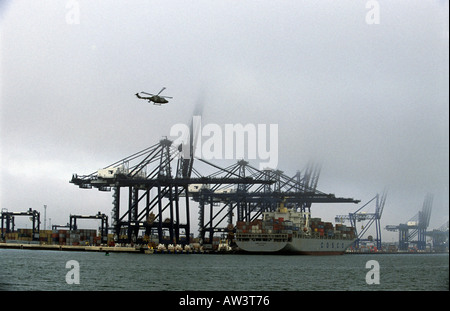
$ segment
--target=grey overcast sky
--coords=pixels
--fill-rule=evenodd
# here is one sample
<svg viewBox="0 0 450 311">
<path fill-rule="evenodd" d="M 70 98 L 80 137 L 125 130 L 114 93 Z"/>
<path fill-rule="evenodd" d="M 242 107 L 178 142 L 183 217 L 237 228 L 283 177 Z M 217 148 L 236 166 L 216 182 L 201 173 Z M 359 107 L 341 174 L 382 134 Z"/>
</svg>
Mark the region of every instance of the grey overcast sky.
<svg viewBox="0 0 450 311">
<path fill-rule="evenodd" d="M 112 194 L 80 189 L 69 183 L 72 173 L 87 174 L 157 142 L 177 123 L 188 124 L 197 105 L 203 105 L 202 122 L 218 124 L 278 124 L 278 168 L 290 175 L 305 168 L 309 161 L 322 163 L 322 170 L 317 189 L 341 197 L 352 197 L 366 202 L 387 186 L 389 190 L 381 225 L 404 223 L 419 211 L 427 193 L 435 195 L 430 227 L 437 228 L 449 219 L 449 8 L 448 1 L 437 0 L 395 1 L 379 0 L 379 24 L 369 24 L 366 19 L 372 8 L 368 0 L 194 1 L 180 1 L 4 0 L 0 3 L 1 50 L 1 207 L 15 212 L 32 208 L 43 212 L 43 204 L 47 205 L 47 216 L 53 224 L 67 224 L 70 214 L 111 213 Z M 174 97 L 169 104 L 161 107 L 150 105 L 134 96 L 139 91 L 156 92 L 164 86 L 168 88 L 163 93 Z M 335 214 L 345 214 L 356 209 L 357 205 L 340 204 L 329 206 L 316 205 L 313 216 L 334 221 Z M 390 241 L 397 237 L 383 231 Z"/>
</svg>

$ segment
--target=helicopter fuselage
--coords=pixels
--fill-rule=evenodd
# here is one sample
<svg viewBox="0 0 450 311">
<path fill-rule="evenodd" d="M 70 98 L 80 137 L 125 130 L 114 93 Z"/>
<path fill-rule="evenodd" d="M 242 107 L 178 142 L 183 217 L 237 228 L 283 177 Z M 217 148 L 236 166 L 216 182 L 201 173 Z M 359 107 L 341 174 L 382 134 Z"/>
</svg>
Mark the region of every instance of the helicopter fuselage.
<svg viewBox="0 0 450 311">
<path fill-rule="evenodd" d="M 154 102 L 154 103 L 163 104 L 168 103 L 168 101 L 166 99 L 159 96 L 153 96 L 149 98 L 148 99 L 148 100 Z"/>
<path fill-rule="evenodd" d="M 140 96 L 137 92 L 135 95 L 140 99 L 148 100 L 148 102 L 154 102 L 156 104 L 162 104 L 169 103 L 167 102 L 169 101 L 164 98 L 156 95 L 148 97 L 144 96 Z"/>
</svg>

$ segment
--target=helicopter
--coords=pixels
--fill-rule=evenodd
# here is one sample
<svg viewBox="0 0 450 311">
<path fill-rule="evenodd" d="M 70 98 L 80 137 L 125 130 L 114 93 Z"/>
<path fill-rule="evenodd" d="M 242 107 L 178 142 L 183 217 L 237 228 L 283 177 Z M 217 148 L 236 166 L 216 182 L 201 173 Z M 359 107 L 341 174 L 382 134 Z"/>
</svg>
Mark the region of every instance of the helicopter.
<svg viewBox="0 0 450 311">
<path fill-rule="evenodd" d="M 166 88 L 164 87 L 156 94 L 157 95 L 144 92 L 139 92 L 146 95 L 150 95 L 150 97 L 144 96 L 140 96 L 139 93 L 134 94 L 140 99 L 143 99 L 148 100 L 149 103 L 153 101 L 154 105 L 159 105 L 168 103 L 168 101 L 166 98 L 172 99 L 173 97 L 166 96 L 162 96 L 158 95 L 161 94 Z"/>
</svg>

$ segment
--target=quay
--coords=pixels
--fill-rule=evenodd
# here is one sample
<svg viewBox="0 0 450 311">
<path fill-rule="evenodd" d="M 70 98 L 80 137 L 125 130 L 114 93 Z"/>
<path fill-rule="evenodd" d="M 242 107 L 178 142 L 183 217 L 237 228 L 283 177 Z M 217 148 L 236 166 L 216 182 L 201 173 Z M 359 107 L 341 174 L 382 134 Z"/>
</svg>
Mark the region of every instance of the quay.
<svg viewBox="0 0 450 311">
<path fill-rule="evenodd" d="M 144 251 L 139 248 L 131 247 L 122 247 L 100 246 L 93 246 L 71 245 L 49 245 L 39 244 L 17 243 L 0 243 L 0 249 L 19 249 L 42 250 L 69 251 L 80 251 L 103 252 L 112 252 L 139 253 Z"/>
<path fill-rule="evenodd" d="M 66 245 L 60 245 L 24 243 L 0 243 L 0 249 L 14 249 L 37 250 L 69 251 L 92 252 L 117 253 L 128 253 L 163 254 L 213 254 L 211 253 L 219 254 L 224 253 L 219 251 L 189 250 L 172 250 L 164 249 L 166 250 L 153 249 L 139 246 L 135 247 L 129 246 L 100 246 Z"/>
</svg>

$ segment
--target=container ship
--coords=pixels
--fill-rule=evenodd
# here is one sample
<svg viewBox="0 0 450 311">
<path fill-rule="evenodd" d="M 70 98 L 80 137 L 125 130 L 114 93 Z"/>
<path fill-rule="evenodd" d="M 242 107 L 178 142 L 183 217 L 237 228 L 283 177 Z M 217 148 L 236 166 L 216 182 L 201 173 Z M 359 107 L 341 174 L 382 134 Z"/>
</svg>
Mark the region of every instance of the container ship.
<svg viewBox="0 0 450 311">
<path fill-rule="evenodd" d="M 310 212 L 299 212 L 282 206 L 275 212 L 265 212 L 262 214 L 263 218 L 255 220 L 251 222 L 237 222 L 235 241 L 240 250 L 247 253 L 270 254 L 277 253 L 292 254 L 315 255 L 336 255 L 343 254 L 347 248 L 353 244 L 356 239 L 354 231 L 354 228 L 343 225 L 336 224 L 336 226 L 329 222 L 324 222 L 319 218 L 310 218 Z"/>
</svg>

